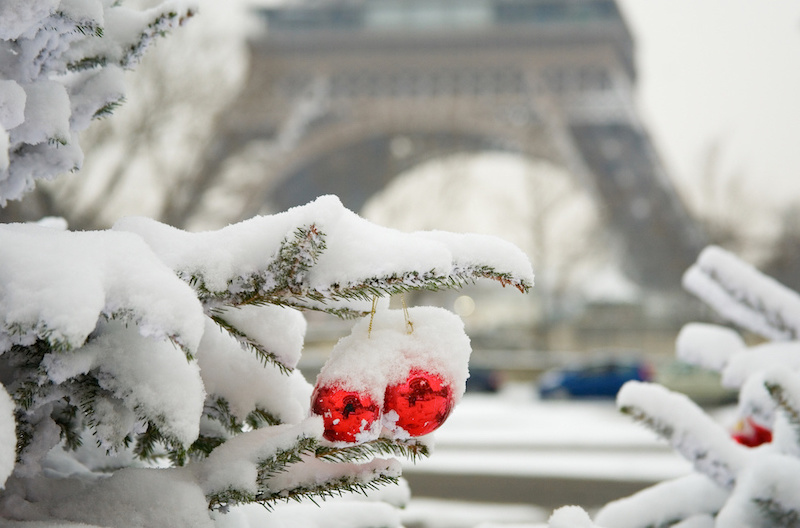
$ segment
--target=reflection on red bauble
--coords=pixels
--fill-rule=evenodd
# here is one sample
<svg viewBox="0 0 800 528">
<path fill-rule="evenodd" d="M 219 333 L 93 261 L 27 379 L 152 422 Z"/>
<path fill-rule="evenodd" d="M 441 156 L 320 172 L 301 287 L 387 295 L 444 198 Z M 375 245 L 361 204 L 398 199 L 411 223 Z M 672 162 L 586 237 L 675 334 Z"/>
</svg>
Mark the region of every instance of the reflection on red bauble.
<svg viewBox="0 0 800 528">
<path fill-rule="evenodd" d="M 389 422 L 387 426 L 397 433 L 400 428 L 413 437 L 428 434 L 440 426 L 447 418 L 453 407 L 453 400 L 452 391 L 449 385 L 445 385 L 443 380 L 439 375 L 419 370 L 412 370 L 405 382 L 388 387 L 385 394 L 384 415 Z M 395 416 L 391 411 L 395 411 L 397 419 L 396 423 L 391 423 Z"/>
<path fill-rule="evenodd" d="M 323 417 L 324 429 L 323 436 L 330 441 L 354 443 L 368 438 L 356 438 L 359 433 L 372 430 L 372 426 L 380 418 L 380 410 L 369 395 L 353 391 L 347 391 L 334 386 L 324 386 L 316 388 L 312 397 L 311 409 L 313 413 Z"/>
</svg>

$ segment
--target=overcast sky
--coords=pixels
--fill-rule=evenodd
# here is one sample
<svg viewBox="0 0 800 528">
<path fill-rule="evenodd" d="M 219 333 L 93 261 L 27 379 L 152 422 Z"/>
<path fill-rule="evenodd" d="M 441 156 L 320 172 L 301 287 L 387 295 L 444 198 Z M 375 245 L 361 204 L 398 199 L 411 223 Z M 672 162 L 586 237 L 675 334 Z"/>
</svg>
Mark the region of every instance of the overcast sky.
<svg viewBox="0 0 800 528">
<path fill-rule="evenodd" d="M 638 101 L 640 110 L 671 173 L 683 184 L 696 185 L 705 154 L 716 141 L 721 149 L 723 172 L 741 171 L 754 195 L 780 203 L 800 199 L 800 2 L 785 0 L 618 0 L 636 38 L 639 73 Z"/>
</svg>

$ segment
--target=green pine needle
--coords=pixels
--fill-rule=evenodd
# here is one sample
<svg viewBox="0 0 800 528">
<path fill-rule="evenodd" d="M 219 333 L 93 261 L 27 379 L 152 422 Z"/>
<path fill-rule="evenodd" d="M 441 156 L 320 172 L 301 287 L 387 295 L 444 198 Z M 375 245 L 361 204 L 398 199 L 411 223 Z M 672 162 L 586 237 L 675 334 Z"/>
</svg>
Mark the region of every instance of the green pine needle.
<svg viewBox="0 0 800 528">
<path fill-rule="evenodd" d="M 772 383 L 765 383 L 766 388 L 772 398 L 776 403 L 785 413 L 787 418 L 795 433 L 798 443 L 800 443 L 800 409 L 794 407 L 787 395 L 785 390 L 781 385 Z"/>
<path fill-rule="evenodd" d="M 317 445 L 317 439 L 309 437 L 301 437 L 293 447 L 282 450 L 278 450 L 272 457 L 260 461 L 258 472 L 258 480 L 262 483 L 271 477 L 280 473 L 287 471 L 289 465 L 301 462 L 303 456 L 313 454 Z"/>
<path fill-rule="evenodd" d="M 294 370 L 281 362 L 276 354 L 263 347 L 260 343 L 237 328 L 222 316 L 213 314 L 209 316 L 214 322 L 233 337 L 245 348 L 255 354 L 264 365 L 271 364 L 275 366 L 284 374 L 289 374 Z"/>
<path fill-rule="evenodd" d="M 122 97 L 118 99 L 107 103 L 101 107 L 93 114 L 92 119 L 101 119 L 110 116 L 116 110 L 122 106 L 126 98 Z"/>
<path fill-rule="evenodd" d="M 325 460 L 341 463 L 346 462 L 356 462 L 382 455 L 402 456 L 415 462 L 421 458 L 429 456 L 428 446 L 416 440 L 395 440 L 384 438 L 380 438 L 369 442 L 341 448 L 322 446 L 316 447 L 316 456 Z"/>
<path fill-rule="evenodd" d="M 393 476 L 380 474 L 368 481 L 360 481 L 348 476 L 330 480 L 310 486 L 300 486 L 294 489 L 275 492 L 266 491 L 257 495 L 254 500 L 271 510 L 277 502 L 302 501 L 306 499 L 318 505 L 315 499 L 319 498 L 323 500 L 330 498 L 339 497 L 347 493 L 358 493 L 366 495 L 370 491 L 378 490 L 381 486 L 398 483 L 399 479 Z"/>
<path fill-rule="evenodd" d="M 670 440 L 674 434 L 674 428 L 670 425 L 654 418 L 643 411 L 639 408 L 632 406 L 624 406 L 620 408 L 621 412 L 630 416 L 637 422 L 641 423 L 653 431 L 666 440 Z"/>
<path fill-rule="evenodd" d="M 754 498 L 753 501 L 760 509 L 765 519 L 768 521 L 767 526 L 771 526 L 785 528 L 800 528 L 800 511 L 786 508 L 783 505 L 771 498 Z"/>
</svg>

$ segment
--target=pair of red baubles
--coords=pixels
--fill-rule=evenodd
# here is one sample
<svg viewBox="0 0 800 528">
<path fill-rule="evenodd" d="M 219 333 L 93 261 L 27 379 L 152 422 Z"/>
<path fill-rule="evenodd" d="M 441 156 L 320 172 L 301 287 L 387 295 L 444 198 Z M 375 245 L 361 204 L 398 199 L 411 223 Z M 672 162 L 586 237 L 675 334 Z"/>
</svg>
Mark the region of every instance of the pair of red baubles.
<svg viewBox="0 0 800 528">
<path fill-rule="evenodd" d="M 437 374 L 417 369 L 411 371 L 405 381 L 386 388 L 382 408 L 365 392 L 345 390 L 335 385 L 317 386 L 312 396 L 311 409 L 313 413 L 323 417 L 325 438 L 334 442 L 355 443 L 370 439 L 368 431 L 377 431 L 379 425 L 385 427 L 397 437 L 415 437 L 427 434 L 439 427 L 446 420 L 454 405 L 451 387 Z"/>
</svg>

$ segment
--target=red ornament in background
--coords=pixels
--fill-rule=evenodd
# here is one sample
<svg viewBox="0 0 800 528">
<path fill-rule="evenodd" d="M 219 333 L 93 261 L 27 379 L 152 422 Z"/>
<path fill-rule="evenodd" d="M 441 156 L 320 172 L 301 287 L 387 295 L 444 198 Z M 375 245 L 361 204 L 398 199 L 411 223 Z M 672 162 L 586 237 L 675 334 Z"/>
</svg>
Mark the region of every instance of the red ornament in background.
<svg viewBox="0 0 800 528">
<path fill-rule="evenodd" d="M 325 386 L 316 388 L 312 397 L 311 409 L 313 413 L 323 417 L 324 429 L 323 437 L 331 441 L 354 443 L 358 441 L 356 437 L 359 433 L 370 430 L 375 422 L 380 419 L 380 409 L 370 396 L 353 391 L 347 391 L 334 386 L 333 387 Z"/>
<path fill-rule="evenodd" d="M 386 424 L 391 429 L 396 431 L 399 427 L 413 437 L 428 434 L 442 425 L 452 410 L 454 403 L 451 389 L 449 385 L 445 385 L 443 380 L 439 375 L 419 370 L 413 370 L 404 383 L 399 384 L 388 387 L 385 393 L 384 416 L 392 411 L 397 412 L 398 418 L 396 422 Z"/>
<path fill-rule="evenodd" d="M 734 433 L 731 437 L 738 443 L 748 447 L 756 447 L 762 444 L 772 442 L 772 431 L 758 424 L 752 418 L 748 417 L 744 421 L 740 421 L 737 425 Z"/>
</svg>

